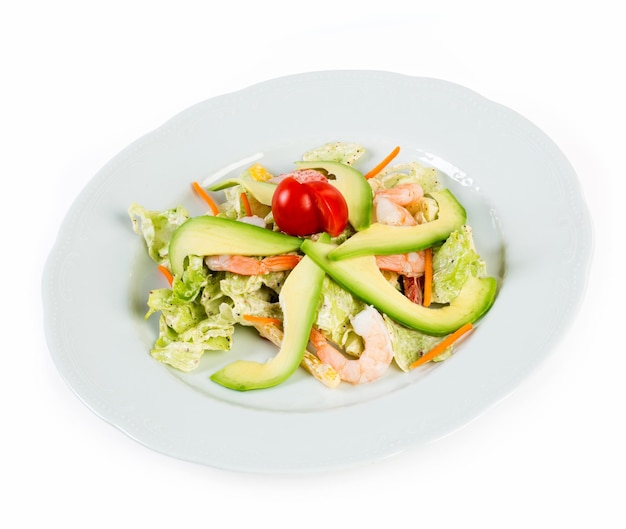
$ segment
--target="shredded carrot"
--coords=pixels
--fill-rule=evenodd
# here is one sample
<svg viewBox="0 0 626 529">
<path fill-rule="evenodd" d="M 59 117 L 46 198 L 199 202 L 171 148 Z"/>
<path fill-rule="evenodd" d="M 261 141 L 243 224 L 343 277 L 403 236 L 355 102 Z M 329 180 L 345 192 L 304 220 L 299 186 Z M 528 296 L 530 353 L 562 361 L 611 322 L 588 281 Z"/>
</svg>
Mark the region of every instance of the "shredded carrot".
<svg viewBox="0 0 626 529">
<path fill-rule="evenodd" d="M 242 192 L 240 196 L 244 209 L 245 213 L 248 217 L 252 216 L 252 212 L 249 200 L 248 199 L 247 194 L 246 192 Z"/>
<path fill-rule="evenodd" d="M 473 329 L 472 323 L 468 322 L 451 334 L 445 338 L 432 349 L 432 350 L 425 354 L 410 365 L 409 369 L 413 369 L 421 365 L 430 361 L 438 356 L 442 353 L 462 336 Z"/>
<path fill-rule="evenodd" d="M 267 324 L 279 325 L 283 322 L 280 319 L 276 318 L 257 316 L 251 315 L 245 314 L 247 315 L 243 315 L 243 319 L 252 323 Z"/>
<path fill-rule="evenodd" d="M 192 186 L 195 191 L 209 206 L 213 214 L 213 215 L 217 215 L 219 211 L 217 205 L 209 195 L 198 183 L 197 181 L 192 182 Z"/>
<path fill-rule="evenodd" d="M 433 255 L 432 248 L 427 248 L 424 252 L 424 285 L 423 302 L 423 306 L 428 307 L 430 306 L 432 297 L 432 290 L 433 272 L 432 259 Z"/>
<path fill-rule="evenodd" d="M 369 179 L 374 177 L 378 174 L 397 156 L 400 151 L 400 147 L 396 146 L 382 161 L 365 175 L 365 179 Z"/>
<path fill-rule="evenodd" d="M 165 277 L 170 285 L 171 286 L 173 282 L 173 276 L 171 272 L 166 267 L 162 265 L 158 265 L 158 269 Z"/>
</svg>

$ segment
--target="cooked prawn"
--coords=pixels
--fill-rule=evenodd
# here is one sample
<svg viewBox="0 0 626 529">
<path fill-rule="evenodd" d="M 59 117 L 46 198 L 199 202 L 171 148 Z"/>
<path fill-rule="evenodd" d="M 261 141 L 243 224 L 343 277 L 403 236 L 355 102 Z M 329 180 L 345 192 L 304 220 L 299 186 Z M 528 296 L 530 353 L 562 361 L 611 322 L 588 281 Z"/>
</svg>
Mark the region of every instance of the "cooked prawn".
<svg viewBox="0 0 626 529">
<path fill-rule="evenodd" d="M 289 173 L 284 173 L 277 176 L 273 177 L 268 181 L 278 184 L 287 177 L 291 177 L 295 178 L 298 182 L 303 183 L 314 181 L 318 181 L 327 182 L 328 178 L 322 173 L 314 169 L 298 169 Z"/>
<path fill-rule="evenodd" d="M 357 384 L 370 382 L 382 376 L 390 365 L 394 355 L 389 332 L 380 313 L 374 307 L 369 306 L 351 319 L 354 331 L 363 338 L 365 346 L 363 351 L 358 359 L 348 359 L 338 350 L 329 343 L 321 332 L 313 330 L 311 334 L 311 340 L 316 350 L 317 356 L 325 363 L 330 365 L 338 372 L 341 379 L 353 384 Z"/>
<path fill-rule="evenodd" d="M 259 259 L 254 257 L 250 257 L 237 255 L 218 255 L 205 257 L 205 262 L 209 269 L 216 271 L 227 271 L 243 275 L 263 275 L 272 272 L 291 270 L 297 265 L 301 258 L 301 256 L 293 254 L 284 254 Z"/>
<path fill-rule="evenodd" d="M 376 195 L 373 200 L 374 210 L 376 221 L 382 224 L 398 226 L 407 226 L 416 225 L 417 222 L 411 213 L 403 206 L 398 204 L 391 199 L 384 196 Z"/>
<path fill-rule="evenodd" d="M 388 189 L 380 189 L 375 192 L 375 197 L 384 197 L 392 201 L 396 204 L 407 207 L 415 205 L 420 202 L 424 195 L 421 185 L 417 183 L 404 183 Z"/>
<path fill-rule="evenodd" d="M 423 275 L 425 268 L 425 264 L 424 251 L 412 252 L 404 254 L 386 255 L 382 255 L 376 256 L 376 262 L 379 269 L 396 272 L 404 276 L 411 277 L 418 277 Z"/>
</svg>

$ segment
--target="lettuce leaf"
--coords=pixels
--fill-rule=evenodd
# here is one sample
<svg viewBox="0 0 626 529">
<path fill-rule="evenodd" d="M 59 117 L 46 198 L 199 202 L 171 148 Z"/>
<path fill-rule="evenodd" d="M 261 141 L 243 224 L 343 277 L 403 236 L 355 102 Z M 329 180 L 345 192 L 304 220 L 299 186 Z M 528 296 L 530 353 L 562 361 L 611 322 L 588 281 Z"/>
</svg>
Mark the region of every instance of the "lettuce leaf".
<svg viewBox="0 0 626 529">
<path fill-rule="evenodd" d="M 199 294 L 201 289 L 205 287 L 208 281 L 209 272 L 208 268 L 204 265 L 204 261 L 202 257 L 192 255 L 188 257 L 188 263 L 181 277 L 175 276 L 172 285 L 172 289 L 176 297 L 182 301 L 193 301 Z"/>
<path fill-rule="evenodd" d="M 277 318 L 282 318 L 282 313 L 278 300 L 277 291 L 267 285 L 279 285 L 283 283 L 287 273 L 279 272 L 264 275 L 244 276 L 225 271 L 224 276 L 220 281 L 220 292 L 229 299 L 230 303 L 220 305 L 220 310 L 228 314 L 233 321 L 244 325 L 251 325 L 248 321 L 243 318 L 244 315 L 250 315 Z"/>
<path fill-rule="evenodd" d="M 394 359 L 399 368 L 405 372 L 409 370 L 410 365 L 423 355 L 431 350 L 435 346 L 445 338 L 428 335 L 416 330 L 408 328 L 400 324 L 383 314 L 384 319 L 390 334 L 392 345 L 394 352 Z M 453 346 L 450 346 L 433 360 L 435 362 L 444 360 L 452 354 Z"/>
<path fill-rule="evenodd" d="M 229 350 L 231 346 L 234 327 L 228 324 L 220 325 L 208 319 L 201 320 L 181 334 L 179 334 L 167 324 L 167 317 L 163 313 L 159 321 L 160 334 L 151 351 L 152 357 L 161 362 L 169 365 L 184 372 L 190 372 L 197 367 L 203 354 L 210 350 Z"/>
<path fill-rule="evenodd" d="M 350 316 L 354 316 L 365 308 L 365 304 L 354 297 L 327 276 L 325 276 L 322 288 L 321 302 L 318 312 L 316 323 L 317 328 L 330 340 L 342 348 L 349 354 L 355 356 L 360 356 L 363 349 L 363 340 L 355 333 L 350 320 Z"/>
<path fill-rule="evenodd" d="M 329 143 L 310 150 L 304 153 L 303 158 L 304 161 L 330 161 L 339 162 L 348 165 L 354 165 L 361 157 L 365 153 L 365 149 L 360 145 L 355 143 L 339 142 Z"/>
<path fill-rule="evenodd" d="M 435 191 L 440 190 L 442 187 L 437 169 L 423 166 L 416 162 L 398 164 L 388 167 L 368 181 L 374 190 L 392 188 L 402 184 L 412 183 L 416 183 L 420 184 L 425 194 Z"/>
<path fill-rule="evenodd" d="M 458 230 L 454 231 L 442 245 L 433 251 L 433 286 L 432 301 L 436 303 L 449 303 L 457 296 L 467 280 L 471 276 L 482 277 L 486 272 L 486 265 L 475 250 L 471 228 L 466 225 Z"/>
<path fill-rule="evenodd" d="M 133 202 L 129 208 L 128 213 L 132 222 L 135 233 L 143 237 L 147 246 L 149 256 L 158 264 L 169 268 L 169 262 L 168 253 L 169 245 L 172 235 L 177 228 L 189 218 L 189 213 L 184 207 L 178 206 L 175 208 L 162 211 L 149 210 Z"/>
</svg>

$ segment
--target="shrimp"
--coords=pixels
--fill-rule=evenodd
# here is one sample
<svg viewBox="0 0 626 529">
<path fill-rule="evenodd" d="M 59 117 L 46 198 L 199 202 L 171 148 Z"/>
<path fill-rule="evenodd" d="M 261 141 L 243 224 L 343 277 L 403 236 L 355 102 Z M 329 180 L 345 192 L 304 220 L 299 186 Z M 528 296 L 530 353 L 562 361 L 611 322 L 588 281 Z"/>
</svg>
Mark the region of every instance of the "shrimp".
<svg viewBox="0 0 626 529">
<path fill-rule="evenodd" d="M 284 173 L 277 176 L 273 177 L 268 181 L 278 184 L 287 177 L 291 177 L 295 178 L 298 182 L 303 183 L 314 181 L 318 181 L 327 182 L 328 178 L 322 173 L 314 169 L 298 169 L 294 171 L 289 173 Z"/>
<path fill-rule="evenodd" d="M 391 363 L 394 355 L 389 332 L 380 313 L 370 305 L 351 319 L 352 324 L 355 332 L 364 339 L 365 347 L 359 359 L 348 359 L 328 342 L 321 332 L 313 330 L 311 334 L 311 340 L 316 350 L 317 355 L 324 363 L 328 364 L 338 372 L 341 379 L 353 384 L 357 384 L 370 382 L 380 377 L 384 374 Z"/>
<path fill-rule="evenodd" d="M 305 350 L 302 360 L 300 365 L 314 377 L 327 387 L 334 388 L 340 384 L 341 380 L 338 373 L 329 365 L 324 363 L 316 356 Z M 251 324 L 258 330 L 259 334 L 280 348 L 284 337 L 283 331 L 276 324 L 260 323 L 255 322 Z"/>
<path fill-rule="evenodd" d="M 272 272 L 291 270 L 297 265 L 301 258 L 301 256 L 293 254 L 285 254 L 256 259 L 258 258 L 236 255 L 217 255 L 205 257 L 205 262 L 209 269 L 216 271 L 228 271 L 242 275 L 263 275 Z"/>
<path fill-rule="evenodd" d="M 377 221 L 383 224 L 399 226 L 412 226 L 417 224 L 416 220 L 406 207 L 420 201 L 423 196 L 423 190 L 419 184 L 402 184 L 394 188 L 380 190 L 375 192 L 374 204 Z M 424 252 L 411 252 L 406 254 L 384 255 L 375 256 L 377 265 L 381 270 L 392 271 L 407 277 L 418 277 L 424 274 Z"/>
<path fill-rule="evenodd" d="M 386 255 L 380 255 L 376 256 L 376 263 L 379 269 L 392 271 L 407 277 L 419 277 L 424 274 L 425 268 L 424 251 L 412 252 L 404 254 Z"/>
<path fill-rule="evenodd" d="M 406 183 L 387 189 L 380 189 L 375 192 L 375 197 L 384 197 L 401 206 L 408 207 L 413 206 L 420 202 L 424 195 L 421 185 L 417 183 Z"/>
<path fill-rule="evenodd" d="M 382 224 L 398 226 L 407 226 L 416 225 L 417 221 L 405 207 L 396 203 L 390 198 L 383 196 L 376 195 L 373 202 L 374 206 L 374 212 L 376 217 L 376 221 Z"/>
</svg>

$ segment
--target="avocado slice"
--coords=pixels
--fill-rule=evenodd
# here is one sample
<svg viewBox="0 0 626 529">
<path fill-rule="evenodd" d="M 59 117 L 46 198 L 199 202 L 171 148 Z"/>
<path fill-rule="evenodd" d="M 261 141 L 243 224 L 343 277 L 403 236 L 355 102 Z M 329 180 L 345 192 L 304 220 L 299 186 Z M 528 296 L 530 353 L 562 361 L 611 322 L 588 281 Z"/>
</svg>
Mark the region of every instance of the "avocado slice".
<svg viewBox="0 0 626 529">
<path fill-rule="evenodd" d="M 429 247 L 438 242 L 445 240 L 452 232 L 465 224 L 467 216 L 464 208 L 448 189 L 440 190 L 429 194 L 438 204 L 438 216 L 435 220 L 422 224 L 411 226 L 394 226 L 374 223 L 368 228 L 355 234 L 337 248 L 328 255 L 331 260 L 336 260 L 365 255 L 390 255 L 418 251 Z"/>
<path fill-rule="evenodd" d="M 219 191 L 236 185 L 240 185 L 257 200 L 262 204 L 267 206 L 271 206 L 274 192 L 277 186 L 275 183 L 263 181 L 259 181 L 247 178 L 234 178 L 221 181 L 208 188 L 211 191 Z"/>
<path fill-rule="evenodd" d="M 334 161 L 300 161 L 295 164 L 301 169 L 321 169 L 335 178 L 329 178 L 329 182 L 341 192 L 347 202 L 348 208 L 348 218 L 349 222 L 356 231 L 361 231 L 369 227 L 372 219 L 373 195 L 372 189 L 362 173 L 350 166 Z"/>
<path fill-rule="evenodd" d="M 302 361 L 309 339 L 311 329 L 317 315 L 325 272 L 317 266 L 313 260 L 305 256 L 288 275 L 279 295 L 279 302 L 283 312 L 283 324 L 284 336 L 279 352 L 266 363 L 240 360 L 229 364 L 209 377 L 215 382 L 231 389 L 242 391 L 267 388 L 280 384 L 293 374 Z"/>
<path fill-rule="evenodd" d="M 257 226 L 226 218 L 205 215 L 191 218 L 177 228 L 172 237 L 169 247 L 169 256 L 172 273 L 176 276 L 180 276 L 184 269 L 185 258 L 190 255 L 206 256 L 210 255 L 233 254 L 249 256 L 264 256 L 273 255 L 295 251 L 299 249 L 303 239 L 290 236 Z"/>
<path fill-rule="evenodd" d="M 300 249 L 341 286 L 366 303 L 370 304 L 396 321 L 408 327 L 436 336 L 441 336 L 453 332 L 468 322 L 473 322 L 489 310 L 494 301 L 497 284 L 495 278 L 490 277 L 484 278 L 470 277 L 457 297 L 448 305 L 437 307 L 426 307 L 413 303 L 387 281 L 376 265 L 375 256 L 362 256 L 336 261 L 330 260 L 330 255 L 338 245 L 305 240 Z"/>
</svg>

